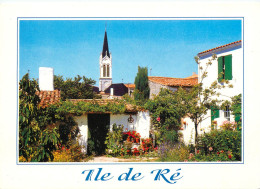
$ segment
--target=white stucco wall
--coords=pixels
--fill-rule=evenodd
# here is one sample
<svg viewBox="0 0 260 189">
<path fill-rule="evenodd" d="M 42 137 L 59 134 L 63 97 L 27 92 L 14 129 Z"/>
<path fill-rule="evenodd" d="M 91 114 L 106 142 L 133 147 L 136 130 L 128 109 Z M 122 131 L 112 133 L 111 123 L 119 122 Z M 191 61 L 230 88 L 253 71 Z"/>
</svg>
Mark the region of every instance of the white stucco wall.
<svg viewBox="0 0 260 189">
<path fill-rule="evenodd" d="M 79 116 L 74 117 L 75 120 L 78 124 L 80 132 L 79 131 L 79 136 L 80 136 L 78 140 L 79 144 L 85 147 L 83 148 L 82 152 L 84 153 L 87 153 L 87 149 L 88 135 L 88 118 L 86 114 L 85 115 Z"/>
<path fill-rule="evenodd" d="M 151 117 L 150 119 L 149 111 L 145 111 L 147 112 L 138 112 L 137 117 L 137 127 L 136 131 L 140 134 L 142 138 L 149 138 L 150 126 L 151 122 L 150 121 Z"/>
<path fill-rule="evenodd" d="M 223 89 L 218 90 L 222 95 L 218 97 L 213 97 L 222 100 L 229 100 L 229 102 L 234 95 L 242 94 L 243 90 L 243 48 L 233 50 L 223 53 L 217 54 L 218 57 L 232 54 L 232 76 L 233 76 L 232 80 L 229 80 L 233 87 L 232 89 L 227 87 Z M 212 63 L 207 69 L 208 75 L 202 82 L 204 88 L 209 87 L 213 82 L 217 80 L 218 76 L 218 62 L 216 58 Z M 183 126 L 183 131 L 179 131 L 183 133 L 183 139 L 186 144 L 194 143 L 195 135 L 195 126 L 193 122 L 187 117 L 183 119 L 187 122 L 187 127 Z M 198 125 L 198 135 L 202 134 L 205 132 L 210 132 L 211 128 L 211 111 L 209 110 L 205 116 L 203 121 Z M 200 59 L 200 64 L 198 64 L 198 68 L 199 72 L 198 76 L 199 78 L 199 83 L 201 80 L 201 76 L 203 72 L 199 69 L 201 65 L 204 69 L 206 66 L 206 64 L 211 57 L 208 58 Z M 217 121 L 217 129 L 219 129 L 222 124 L 226 119 L 224 116 L 224 111 L 220 109 L 219 114 L 219 118 L 214 119 Z M 230 121 L 234 121 L 234 116 L 230 113 Z"/>
<path fill-rule="evenodd" d="M 130 114 L 110 114 L 110 129 L 112 129 L 112 125 L 115 123 L 118 125 L 124 125 L 124 129 L 137 131 L 141 136 L 141 138 L 149 138 L 150 124 L 150 116 L 148 111 L 146 112 L 139 112 L 135 115 L 131 115 L 134 120 L 132 124 L 127 121 L 130 116 Z M 84 146 L 83 153 L 87 153 L 88 132 L 88 117 L 86 113 L 85 115 L 79 116 L 75 116 L 74 118 L 77 123 L 79 127 L 80 132 L 79 133 L 80 137 L 79 137 L 78 141 L 80 145 Z"/>
<path fill-rule="evenodd" d="M 112 130 L 112 126 L 115 122 L 118 125 L 123 125 L 124 127 L 124 131 L 127 130 L 136 130 L 137 124 L 137 116 L 135 115 L 131 115 L 134 120 L 133 123 L 129 123 L 128 120 L 128 118 L 131 116 L 128 114 L 111 114 L 110 117 L 110 125 Z"/>
<path fill-rule="evenodd" d="M 124 130 L 133 130 L 137 131 L 140 134 L 142 138 L 149 138 L 150 124 L 150 116 L 148 111 L 146 112 L 138 112 L 138 114 L 136 115 L 131 115 L 134 120 L 133 123 L 129 123 L 127 119 L 131 116 L 128 114 L 117 114 L 113 115 L 113 113 L 110 117 L 110 125 L 112 129 L 112 126 L 115 122 L 118 126 L 119 124 L 124 125 Z"/>
<path fill-rule="evenodd" d="M 182 126 L 183 130 L 178 131 L 183 134 L 183 137 L 182 138 L 184 143 L 187 144 L 194 144 L 195 142 L 195 129 L 194 124 L 190 118 L 189 117 L 185 117 L 184 119 L 183 117 L 183 122 L 186 122 L 186 124 L 182 124 Z"/>
<path fill-rule="evenodd" d="M 231 101 L 231 97 L 236 96 L 234 95 L 242 94 L 243 90 L 243 50 L 244 49 L 241 48 L 237 49 L 222 53 L 218 54 L 217 53 L 217 57 L 224 56 L 232 54 L 232 80 L 229 80 L 229 84 L 233 84 L 233 88 L 225 87 L 227 88 L 220 89 L 216 91 L 222 94 L 218 97 L 213 97 L 222 100 L 226 100 Z M 212 62 L 212 64 L 207 68 L 208 76 L 202 81 L 203 85 L 203 88 L 209 87 L 213 82 L 217 80 L 218 76 L 218 63 L 217 59 Z M 211 125 L 211 113 L 209 110 L 207 114 L 205 117 L 206 118 L 200 125 L 201 128 L 205 128 Z M 226 120 L 224 117 L 224 111 L 220 109 L 219 115 L 220 113 L 220 117 L 215 119 L 216 122 L 217 120 L 218 127 Z M 200 59 L 200 65 L 199 63 L 198 67 L 202 66 L 204 69 L 206 66 L 206 64 L 210 58 Z M 199 81 L 201 81 L 201 76 L 203 72 L 199 71 Z M 234 117 L 232 114 L 230 117 L 230 121 L 234 121 Z"/>
</svg>

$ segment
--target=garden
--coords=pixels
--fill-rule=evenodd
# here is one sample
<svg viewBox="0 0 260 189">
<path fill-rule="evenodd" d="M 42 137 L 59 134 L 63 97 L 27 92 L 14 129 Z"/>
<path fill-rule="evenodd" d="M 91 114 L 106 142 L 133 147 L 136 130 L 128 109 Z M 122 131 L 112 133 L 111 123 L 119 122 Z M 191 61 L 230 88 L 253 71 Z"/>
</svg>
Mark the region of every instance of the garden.
<svg viewBox="0 0 260 189">
<path fill-rule="evenodd" d="M 170 132 L 169 137 L 162 140 L 160 138 L 156 140 L 152 138 L 141 139 L 139 134 L 134 131 L 124 131 L 122 125 L 113 124 L 113 130 L 109 132 L 106 141 L 107 148 L 106 153 L 108 157 L 115 157 L 135 160 L 134 159 L 138 158 L 153 158 L 153 161 L 162 162 L 212 162 L 241 161 L 241 130 L 237 130 L 237 124 L 232 122 L 224 121 L 220 130 L 213 130 L 198 137 L 198 145 L 196 149 L 194 145 L 185 145 L 181 140 L 180 134 L 175 134 L 175 137 L 171 136 L 174 136 L 174 132 Z M 179 140 L 175 138 L 180 136 Z"/>
<path fill-rule="evenodd" d="M 135 82 L 136 88 L 134 92 L 134 98 L 126 95 L 120 100 L 105 105 L 101 105 L 90 103 L 80 102 L 76 104 L 65 100 L 68 98 L 99 98 L 101 97 L 94 93 L 90 86 L 94 84 L 93 80 L 83 77 L 83 83 L 80 76 L 66 81 L 61 77 L 55 77 L 55 87 L 62 89 L 61 101 L 59 103 L 50 105 L 45 107 L 40 106 L 40 98 L 36 93 L 39 89 L 37 81 L 29 78 L 29 74 L 26 74 L 21 80 L 19 84 L 19 162 L 86 162 L 91 160 L 95 155 L 95 150 L 89 150 L 88 154 L 84 153 L 82 147 L 78 142 L 79 132 L 79 128 L 72 115 L 81 115 L 85 112 L 95 112 L 104 113 L 109 112 L 113 114 L 122 113 L 126 110 L 126 103 L 130 103 L 136 108 L 149 110 L 151 118 L 150 138 L 144 138 L 134 130 L 126 130 L 123 125 L 118 125 L 114 124 L 109 128 L 104 142 L 105 148 L 105 155 L 108 157 L 115 157 L 125 159 L 143 161 L 139 158 L 153 158 L 153 161 L 164 162 L 204 162 L 241 161 L 242 136 L 241 111 L 241 94 L 231 98 L 231 101 L 222 102 L 211 97 L 217 94 L 215 90 L 219 88 L 219 84 L 215 82 L 207 89 L 204 90 L 201 83 L 187 90 L 180 88 L 174 92 L 167 89 L 162 89 L 158 95 L 149 100 L 149 89 L 147 75 L 147 68 L 143 68 L 139 67 L 137 76 Z M 203 120 L 208 111 L 213 107 L 221 108 L 221 104 L 229 105 L 232 114 L 235 118 L 235 122 L 227 121 L 223 122 L 220 129 L 214 129 L 214 120 L 212 123 L 210 132 L 198 135 L 198 126 Z M 187 115 L 194 123 L 195 137 L 195 143 L 188 145 L 183 143 L 182 136 L 182 126 L 181 119 Z M 90 144 L 94 142 L 89 139 L 88 148 L 98 144 Z M 221 86 L 229 85 L 228 82 Z"/>
</svg>

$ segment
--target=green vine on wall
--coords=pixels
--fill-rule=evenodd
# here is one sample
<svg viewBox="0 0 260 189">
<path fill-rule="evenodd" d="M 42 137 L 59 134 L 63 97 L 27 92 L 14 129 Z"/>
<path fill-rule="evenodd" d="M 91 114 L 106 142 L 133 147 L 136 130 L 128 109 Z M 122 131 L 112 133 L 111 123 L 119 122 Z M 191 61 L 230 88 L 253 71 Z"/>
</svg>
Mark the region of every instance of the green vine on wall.
<svg viewBox="0 0 260 189">
<path fill-rule="evenodd" d="M 118 101 L 109 102 L 105 104 L 98 104 L 98 102 L 94 101 L 90 102 L 86 102 L 82 101 L 76 102 L 77 103 L 68 100 L 66 101 L 62 101 L 59 103 L 55 105 L 51 105 L 54 106 L 56 106 L 57 110 L 56 109 L 57 113 L 65 113 L 74 114 L 78 116 L 79 116 L 85 113 L 105 113 L 120 114 L 125 113 L 127 112 L 126 103 L 123 101 L 118 100 Z M 134 109 L 130 111 L 137 111 L 137 108 L 135 107 L 132 108 Z"/>
</svg>

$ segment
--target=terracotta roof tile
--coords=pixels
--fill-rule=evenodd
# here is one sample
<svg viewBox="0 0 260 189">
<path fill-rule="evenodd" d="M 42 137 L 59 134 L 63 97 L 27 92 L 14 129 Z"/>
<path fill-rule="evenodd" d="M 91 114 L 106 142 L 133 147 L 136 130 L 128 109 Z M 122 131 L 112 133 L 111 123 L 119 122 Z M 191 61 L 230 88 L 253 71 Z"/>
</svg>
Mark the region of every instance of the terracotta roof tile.
<svg viewBox="0 0 260 189">
<path fill-rule="evenodd" d="M 41 100 L 40 102 L 40 106 L 42 107 L 46 107 L 50 104 L 54 104 L 60 101 L 60 92 L 59 90 L 55 90 L 53 91 L 37 91 L 36 94 L 37 95 L 39 96 Z"/>
<path fill-rule="evenodd" d="M 204 51 L 203 51 L 199 53 L 198 54 L 198 55 L 202 55 L 201 54 L 216 50 L 226 47 L 239 43 L 241 43 L 242 40 L 238 40 L 240 41 L 237 41 L 224 45 L 217 47 Z"/>
<path fill-rule="evenodd" d="M 159 83 L 159 84 L 173 87 L 191 87 L 197 84 L 198 84 L 198 77 L 188 78 L 179 78 L 163 77 L 150 76 L 149 75 L 148 80 L 152 82 Z"/>
<path fill-rule="evenodd" d="M 128 88 L 135 88 L 135 84 L 123 84 Z"/>
</svg>

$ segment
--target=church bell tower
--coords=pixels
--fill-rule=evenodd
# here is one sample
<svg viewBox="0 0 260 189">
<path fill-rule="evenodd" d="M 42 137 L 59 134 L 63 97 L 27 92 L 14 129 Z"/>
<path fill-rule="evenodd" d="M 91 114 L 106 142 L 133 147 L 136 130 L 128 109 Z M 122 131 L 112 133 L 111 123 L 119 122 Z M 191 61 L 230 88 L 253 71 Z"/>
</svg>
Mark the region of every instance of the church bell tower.
<svg viewBox="0 0 260 189">
<path fill-rule="evenodd" d="M 108 42 L 107 37 L 107 33 L 105 29 L 104 41 L 103 44 L 103 48 L 101 53 L 99 61 L 100 71 L 99 87 L 99 91 L 103 91 L 107 88 L 112 84 L 112 56 L 110 52 L 109 54 Z"/>
</svg>

